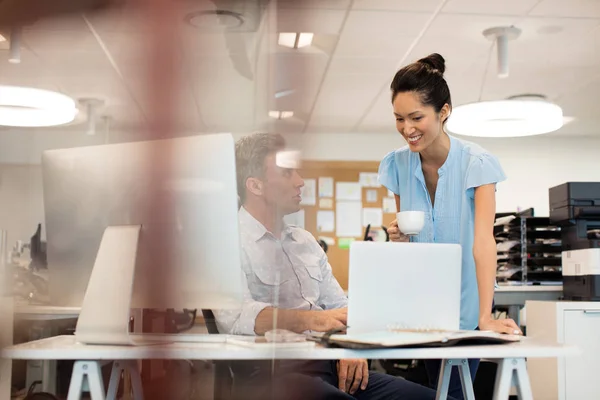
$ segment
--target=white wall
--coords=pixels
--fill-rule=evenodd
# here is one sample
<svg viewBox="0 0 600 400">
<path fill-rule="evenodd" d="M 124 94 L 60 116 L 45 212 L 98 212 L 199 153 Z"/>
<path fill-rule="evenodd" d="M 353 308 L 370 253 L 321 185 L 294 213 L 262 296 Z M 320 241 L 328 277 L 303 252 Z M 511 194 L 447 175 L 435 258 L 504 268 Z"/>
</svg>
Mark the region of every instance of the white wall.
<svg viewBox="0 0 600 400">
<path fill-rule="evenodd" d="M 499 157 L 508 177 L 507 181 L 499 185 L 497 196 L 497 210 L 501 212 L 534 207 L 536 215 L 543 216 L 548 215 L 548 188 L 569 181 L 600 181 L 600 164 L 596 158 L 600 152 L 600 139 L 541 136 L 521 139 L 474 139 L 480 144 Z M 11 247 L 16 239 L 28 240 L 33 233 L 38 222 L 44 223 L 41 170 L 40 166 L 34 164 L 26 165 L 0 164 L 0 229 L 9 230 L 9 243 Z M 288 144 L 303 150 L 305 159 L 320 160 L 348 160 L 379 161 L 388 152 L 403 145 L 403 141 L 398 134 L 309 134 L 288 136 Z M 28 148 L 26 162 L 39 162 L 41 146 L 37 143 L 35 152 Z"/>
</svg>

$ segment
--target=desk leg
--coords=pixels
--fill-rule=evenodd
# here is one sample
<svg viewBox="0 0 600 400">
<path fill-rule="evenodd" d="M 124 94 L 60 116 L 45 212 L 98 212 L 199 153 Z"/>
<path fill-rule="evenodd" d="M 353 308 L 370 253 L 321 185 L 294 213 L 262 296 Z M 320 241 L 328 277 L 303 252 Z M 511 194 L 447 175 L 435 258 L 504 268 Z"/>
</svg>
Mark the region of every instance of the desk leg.
<svg viewBox="0 0 600 400">
<path fill-rule="evenodd" d="M 452 369 L 452 360 L 442 360 L 440 374 L 439 373 L 438 383 L 437 387 L 436 400 L 446 400 L 448 395 L 449 385 Z"/>
<path fill-rule="evenodd" d="M 510 389 L 513 384 L 516 386 L 518 394 L 519 400 L 534 400 L 526 367 L 526 362 L 524 358 L 509 358 L 495 361 L 498 363 L 494 393 L 494 400 L 504 400 L 509 399 Z"/>
<path fill-rule="evenodd" d="M 57 361 L 53 360 L 42 360 L 42 391 L 45 392 L 55 394 L 56 392 L 56 381 Z"/>
<path fill-rule="evenodd" d="M 76 361 L 74 365 L 68 393 L 67 400 L 80 400 L 81 398 L 84 383 L 86 376 L 90 392 L 90 396 L 92 400 L 104 400 L 106 399 L 101 371 L 101 364 L 97 361 Z"/>
<path fill-rule="evenodd" d="M 115 361 L 112 366 L 111 373 L 107 395 L 107 400 L 116 400 L 120 381 L 123 371 L 127 371 L 131 379 L 133 395 L 133 400 L 143 400 L 143 392 L 139 367 L 138 362 L 134 360 L 129 360 L 125 361 Z"/>
<path fill-rule="evenodd" d="M 459 371 L 463 393 L 466 400 L 475 400 L 474 391 L 468 361 L 467 359 L 448 359 L 442 360 L 442 364 L 437 387 L 436 400 L 443 400 L 447 399 L 451 374 L 453 366 L 457 366 Z"/>
</svg>

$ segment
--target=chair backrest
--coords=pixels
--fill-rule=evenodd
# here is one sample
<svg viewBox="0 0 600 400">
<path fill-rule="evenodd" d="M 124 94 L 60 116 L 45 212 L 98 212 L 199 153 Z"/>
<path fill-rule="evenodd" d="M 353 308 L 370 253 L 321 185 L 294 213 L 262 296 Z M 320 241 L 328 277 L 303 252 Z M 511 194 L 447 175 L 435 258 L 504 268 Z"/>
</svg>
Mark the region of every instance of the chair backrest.
<svg viewBox="0 0 600 400">
<path fill-rule="evenodd" d="M 206 309 L 202 309 L 202 314 L 209 334 L 219 334 L 219 332 L 217 326 L 215 317 L 212 311 L 213 310 Z"/>
</svg>

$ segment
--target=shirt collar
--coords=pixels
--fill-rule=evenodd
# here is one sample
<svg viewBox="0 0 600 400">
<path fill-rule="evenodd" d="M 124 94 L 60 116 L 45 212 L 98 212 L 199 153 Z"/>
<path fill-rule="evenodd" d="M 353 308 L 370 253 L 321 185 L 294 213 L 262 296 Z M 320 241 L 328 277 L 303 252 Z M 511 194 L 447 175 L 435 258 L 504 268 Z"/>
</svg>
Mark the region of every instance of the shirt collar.
<svg viewBox="0 0 600 400">
<path fill-rule="evenodd" d="M 443 174 L 451 163 L 455 155 L 458 150 L 458 143 L 456 143 L 456 139 L 449 135 L 448 134 L 450 142 L 450 147 L 449 152 L 447 158 L 442 166 L 438 170 L 438 174 Z M 419 153 L 412 153 L 415 160 L 415 165 L 414 174 L 420 181 L 425 182 L 422 167 L 421 161 Z"/>
<path fill-rule="evenodd" d="M 247 236 L 253 241 L 257 242 L 266 235 L 274 237 L 266 228 L 264 225 L 255 218 L 242 206 L 239 210 L 238 215 L 241 233 Z M 284 220 L 282 231 L 282 236 L 285 238 L 289 237 L 295 240 L 293 233 L 293 227 L 289 225 Z"/>
</svg>

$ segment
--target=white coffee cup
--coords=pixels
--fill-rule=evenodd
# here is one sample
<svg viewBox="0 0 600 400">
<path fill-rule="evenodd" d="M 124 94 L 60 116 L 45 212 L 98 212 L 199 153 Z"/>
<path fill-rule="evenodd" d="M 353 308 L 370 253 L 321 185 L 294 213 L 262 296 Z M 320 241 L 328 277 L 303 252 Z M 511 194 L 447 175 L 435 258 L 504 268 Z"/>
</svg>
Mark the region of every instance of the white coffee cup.
<svg viewBox="0 0 600 400">
<path fill-rule="evenodd" d="M 397 221 L 400 232 L 406 235 L 416 235 L 420 233 L 424 226 L 425 220 L 425 213 L 421 211 L 401 211 L 396 214 L 397 218 Z"/>
</svg>

